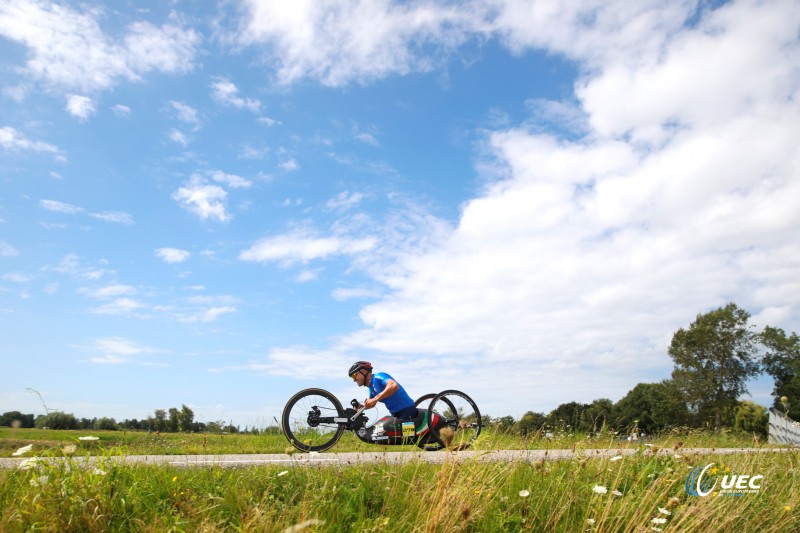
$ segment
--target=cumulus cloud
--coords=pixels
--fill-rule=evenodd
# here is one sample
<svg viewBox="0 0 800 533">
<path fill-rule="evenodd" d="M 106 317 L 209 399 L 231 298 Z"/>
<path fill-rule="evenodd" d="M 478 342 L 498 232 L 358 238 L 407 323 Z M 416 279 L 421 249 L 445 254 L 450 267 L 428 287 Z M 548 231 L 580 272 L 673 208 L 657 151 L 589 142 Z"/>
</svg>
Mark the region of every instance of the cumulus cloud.
<svg viewBox="0 0 800 533">
<path fill-rule="evenodd" d="M 200 129 L 201 122 L 198 113 L 196 109 L 184 103 L 175 101 L 171 101 L 170 104 L 177 113 L 177 116 L 180 121 L 190 124 L 196 129 Z"/>
<path fill-rule="evenodd" d="M 180 263 L 185 261 L 191 257 L 191 253 L 185 250 L 167 247 L 155 249 L 155 254 L 166 262 L 169 263 Z"/>
<path fill-rule="evenodd" d="M 232 218 L 226 209 L 226 205 L 228 193 L 221 187 L 214 185 L 208 184 L 201 178 L 197 176 L 193 176 L 186 184 L 173 193 L 172 198 L 182 207 L 204 219 L 215 219 L 221 222 L 226 222 Z"/>
<path fill-rule="evenodd" d="M 210 173 L 211 178 L 215 181 L 226 185 L 232 188 L 248 188 L 252 185 L 252 181 L 246 179 L 240 176 L 223 172 L 219 170 L 215 170 Z"/>
<path fill-rule="evenodd" d="M 89 117 L 95 113 L 95 105 L 93 100 L 89 97 L 81 95 L 68 95 L 67 100 L 66 109 L 69 113 L 82 121 L 86 121 Z"/>
<path fill-rule="evenodd" d="M 551 409 L 560 402 L 622 396 L 636 382 L 667 378 L 671 365 L 665 351 L 672 333 L 699 313 L 734 299 L 762 320 L 777 319 L 791 330 L 800 322 L 797 299 L 800 247 L 797 243 L 800 153 L 795 149 L 800 133 L 800 47 L 793 1 L 740 1 L 695 11 L 694 4 L 675 2 L 579 4 L 502 1 L 483 27 L 516 53 L 538 47 L 570 57 L 581 71 L 573 103 L 531 102 L 532 121 L 487 133 L 484 148 L 490 156 L 479 163 L 488 179 L 483 193 L 464 204 L 458 222 L 447 231 L 418 236 L 417 246 L 394 247 L 389 231 L 361 265 L 389 291 L 360 311 L 365 328 L 339 338 L 337 351 L 375 351 L 398 372 L 414 376 L 433 370 L 442 379 L 466 380 L 477 398 L 495 399 L 498 387 L 522 401 L 527 409 Z M 276 39 L 288 54 L 281 68 L 286 80 L 315 75 L 330 85 L 364 77 L 365 72 L 338 64 L 323 45 L 317 56 L 304 47 L 300 30 L 315 25 L 319 15 L 288 10 L 267 23 L 256 7 L 249 38 Z M 301 260 L 325 254 L 304 252 L 306 239 L 288 235 L 259 242 L 239 257 L 254 260 Z M 535 119 L 550 119 L 569 118 L 570 137 L 542 133 Z M 399 249 L 388 269 L 375 255 L 393 247 Z M 274 352 L 264 366 L 274 372 L 282 352 Z M 426 384 L 413 376 L 409 383 L 425 388 Z M 621 378 L 618 368 L 630 368 L 630 375 Z M 307 40 L 316 46 L 325 32 Z M 500 366 L 502 374 L 482 371 Z M 510 373 L 525 379 L 508 382 Z"/>
<path fill-rule="evenodd" d="M 148 72 L 182 73 L 192 69 L 200 35 L 193 30 L 184 28 L 182 22 L 173 14 L 170 21 L 158 27 L 148 22 L 134 22 L 127 27 L 122 35 L 112 36 L 102 29 L 100 21 L 106 15 L 101 8 L 83 6 L 76 8 L 59 4 L 34 0 L 19 0 L 0 3 L 0 34 L 27 47 L 28 55 L 24 72 L 31 78 L 42 82 L 53 88 L 69 91 L 95 92 L 110 89 L 120 80 L 138 81 Z"/>
</svg>

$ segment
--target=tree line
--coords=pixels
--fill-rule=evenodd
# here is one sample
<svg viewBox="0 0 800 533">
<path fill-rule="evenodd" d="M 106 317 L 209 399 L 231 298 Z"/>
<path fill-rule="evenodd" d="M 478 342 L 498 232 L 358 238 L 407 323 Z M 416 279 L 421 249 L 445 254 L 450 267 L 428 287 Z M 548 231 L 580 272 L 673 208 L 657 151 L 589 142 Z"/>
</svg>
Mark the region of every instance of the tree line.
<svg viewBox="0 0 800 533">
<path fill-rule="evenodd" d="M 769 326 L 758 332 L 749 324 L 750 314 L 732 302 L 722 307 L 697 316 L 688 328 L 680 328 L 674 334 L 667 352 L 675 363 L 671 378 L 657 383 L 639 383 L 615 404 L 608 399 L 598 399 L 589 404 L 571 402 L 560 405 L 548 414 L 527 411 L 519 421 L 510 416 L 496 418 L 485 416 L 487 423 L 524 434 L 548 428 L 562 428 L 577 432 L 615 431 L 653 433 L 674 427 L 707 427 L 719 431 L 723 426 L 763 434 L 767 432 L 767 416 L 765 408 L 738 398 L 747 392 L 746 381 L 763 373 L 771 375 L 775 380 L 773 406 L 788 415 L 800 409 L 800 338 L 794 332 L 789 335 L 782 329 Z M 11 411 L 0 416 L 0 426 L 33 427 L 60 429 L 125 429 L 164 432 L 240 432 L 239 427 L 221 421 L 205 423 L 195 421 L 193 411 L 185 405 L 180 408 L 156 409 L 153 415 L 143 420 L 127 419 L 118 424 L 113 418 L 79 419 L 70 413 L 54 412 L 38 416 Z M 248 432 L 259 432 L 255 427 Z M 278 428 L 266 428 L 271 432 Z"/>
<path fill-rule="evenodd" d="M 598 399 L 589 404 L 571 402 L 560 405 L 548 414 L 527 411 L 518 422 L 511 417 L 489 419 L 490 423 L 525 434 L 535 431 L 560 428 L 578 432 L 594 432 L 607 429 L 623 432 L 653 433 L 675 427 L 706 427 L 718 431 L 725 427 L 766 435 L 768 418 L 765 408 L 749 401 L 739 401 L 740 396 L 748 392 L 746 386 L 748 380 L 765 372 L 774 378 L 773 407 L 788 415 L 800 409 L 800 339 L 796 333 L 787 334 L 783 329 L 767 326 L 759 333 L 749 324 L 750 314 L 732 302 L 707 313 L 698 315 L 688 328 L 680 328 L 674 334 L 667 352 L 675 363 L 671 378 L 657 383 L 639 383 L 615 404 L 607 399 Z"/>
</svg>

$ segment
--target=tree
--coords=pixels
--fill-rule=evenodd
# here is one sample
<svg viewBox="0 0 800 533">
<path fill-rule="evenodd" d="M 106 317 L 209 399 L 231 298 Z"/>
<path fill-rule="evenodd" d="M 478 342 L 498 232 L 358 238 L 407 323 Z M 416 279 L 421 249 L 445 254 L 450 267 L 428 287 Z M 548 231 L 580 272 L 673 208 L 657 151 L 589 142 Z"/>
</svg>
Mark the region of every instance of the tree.
<svg viewBox="0 0 800 533">
<path fill-rule="evenodd" d="M 117 430 L 119 427 L 114 418 L 105 417 L 101 417 L 94 420 L 93 428 L 99 430 Z"/>
<path fill-rule="evenodd" d="M 544 414 L 530 411 L 527 411 L 516 425 L 517 430 L 522 437 L 542 430 L 546 423 L 546 418 Z"/>
<path fill-rule="evenodd" d="M 746 400 L 740 402 L 735 415 L 735 430 L 754 433 L 762 437 L 767 437 L 769 420 L 768 422 L 767 408 Z"/>
<path fill-rule="evenodd" d="M 48 414 L 37 417 L 35 424 L 37 428 L 64 429 L 76 429 L 78 425 L 78 421 L 74 415 L 70 413 L 65 413 L 57 411 L 52 411 Z"/>
<path fill-rule="evenodd" d="M 747 392 L 746 381 L 760 372 L 760 366 L 755 358 L 758 336 L 748 325 L 749 313 L 730 302 L 725 306 L 704 314 L 699 314 L 688 330 L 681 328 L 674 334 L 669 349 L 669 354 L 675 362 L 672 378 L 701 417 L 713 414 L 715 430 L 719 431 L 722 426 L 723 416 L 726 412 L 732 412 L 740 395 Z"/>
<path fill-rule="evenodd" d="M 613 403 L 608 399 L 597 399 L 587 406 L 582 414 L 581 428 L 594 433 L 600 432 L 610 421 L 611 414 L 613 409 Z"/>
<path fill-rule="evenodd" d="M 631 430 L 634 426 L 648 435 L 667 428 L 688 424 L 689 415 L 688 408 L 681 392 L 672 380 L 665 380 L 659 383 L 639 383 L 614 405 L 613 415 L 615 426 L 619 429 Z"/>
<path fill-rule="evenodd" d="M 154 412 L 154 416 L 153 425 L 155 430 L 159 432 L 166 431 L 167 427 L 166 418 L 166 411 L 162 409 L 156 409 Z"/>
<path fill-rule="evenodd" d="M 182 404 L 182 408 L 178 416 L 179 426 L 180 430 L 184 432 L 191 432 L 193 428 L 194 414 L 190 408 L 184 404 Z"/>
<path fill-rule="evenodd" d="M 583 413 L 588 406 L 584 404 L 572 402 L 561 404 L 554 409 L 547 417 L 547 422 L 555 428 L 574 431 L 579 431 L 583 429 L 582 420 Z"/>
<path fill-rule="evenodd" d="M 4 412 L 0 418 L 0 426 L 6 426 L 14 428 L 34 428 L 34 414 L 23 414 L 18 411 Z"/>
<path fill-rule="evenodd" d="M 773 406 L 778 409 L 788 409 L 794 412 L 800 410 L 800 339 L 796 333 L 787 336 L 783 329 L 767 326 L 761 334 L 761 341 L 767 350 L 763 360 L 765 370 L 774 378 L 775 382 L 773 393 L 775 397 Z M 781 397 L 787 397 L 786 407 L 781 403 Z"/>
</svg>

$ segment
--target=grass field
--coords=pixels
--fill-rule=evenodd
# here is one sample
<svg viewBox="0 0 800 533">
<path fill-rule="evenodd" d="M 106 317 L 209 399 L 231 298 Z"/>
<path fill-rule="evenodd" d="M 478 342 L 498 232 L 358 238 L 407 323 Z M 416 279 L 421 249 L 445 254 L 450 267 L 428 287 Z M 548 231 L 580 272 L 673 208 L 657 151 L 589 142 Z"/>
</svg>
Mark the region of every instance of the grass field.
<svg viewBox="0 0 800 533">
<path fill-rule="evenodd" d="M 412 463 L 403 465 L 384 464 L 313 468 L 251 467 L 241 468 L 188 468 L 123 464 L 111 459 L 119 453 L 283 453 L 287 442 L 279 435 L 155 435 L 114 432 L 75 432 L 28 430 L 0 430 L 3 456 L 8 456 L 16 446 L 33 445 L 25 456 L 68 455 L 66 460 L 50 463 L 30 463 L 24 468 L 0 471 L 0 531 L 384 531 L 615 531 L 800 531 L 800 485 L 797 481 L 799 452 L 693 456 L 683 450 L 688 447 L 753 447 L 753 440 L 728 434 L 716 435 L 697 432 L 677 432 L 651 441 L 651 446 L 633 445 L 638 454 L 602 459 L 581 456 L 582 449 L 629 447 L 609 436 L 591 439 L 581 436 L 523 439 L 508 435 L 483 434 L 477 445 L 478 449 L 573 448 L 578 452 L 573 460 L 531 463 L 480 463 L 457 460 L 444 450 L 445 464 Z M 715 494 L 705 497 L 687 495 L 685 484 L 690 470 L 713 462 L 724 473 L 764 476 L 757 492 L 737 496 Z M 353 439 L 343 439 L 332 451 L 376 450 Z M 90 467 L 82 458 L 88 453 L 100 456 Z M 658 448 L 671 450 L 669 454 L 656 456 L 651 451 Z M 97 441 L 79 441 L 79 436 L 98 436 Z"/>
</svg>

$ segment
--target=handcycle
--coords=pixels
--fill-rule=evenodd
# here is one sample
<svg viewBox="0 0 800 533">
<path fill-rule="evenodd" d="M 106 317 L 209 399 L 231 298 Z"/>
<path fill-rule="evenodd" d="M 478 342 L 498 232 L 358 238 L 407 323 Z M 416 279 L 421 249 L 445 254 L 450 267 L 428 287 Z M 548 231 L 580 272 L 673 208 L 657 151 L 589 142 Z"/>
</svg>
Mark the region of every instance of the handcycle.
<svg viewBox="0 0 800 533">
<path fill-rule="evenodd" d="M 354 399 L 350 402 L 351 407 L 345 409 L 337 398 L 328 391 L 317 388 L 309 388 L 296 393 L 287 403 L 282 413 L 281 422 L 282 431 L 292 445 L 303 452 L 319 452 L 327 450 L 335 445 L 345 431 L 353 431 L 360 441 L 371 444 L 394 445 L 415 444 L 423 450 L 434 451 L 446 448 L 460 450 L 468 448 L 478 437 L 482 428 L 481 415 L 475 402 L 465 393 L 455 390 L 446 390 L 437 394 L 426 394 L 416 400 L 417 416 L 413 419 L 400 419 L 390 416 L 384 416 L 371 425 L 363 407 Z"/>
</svg>

